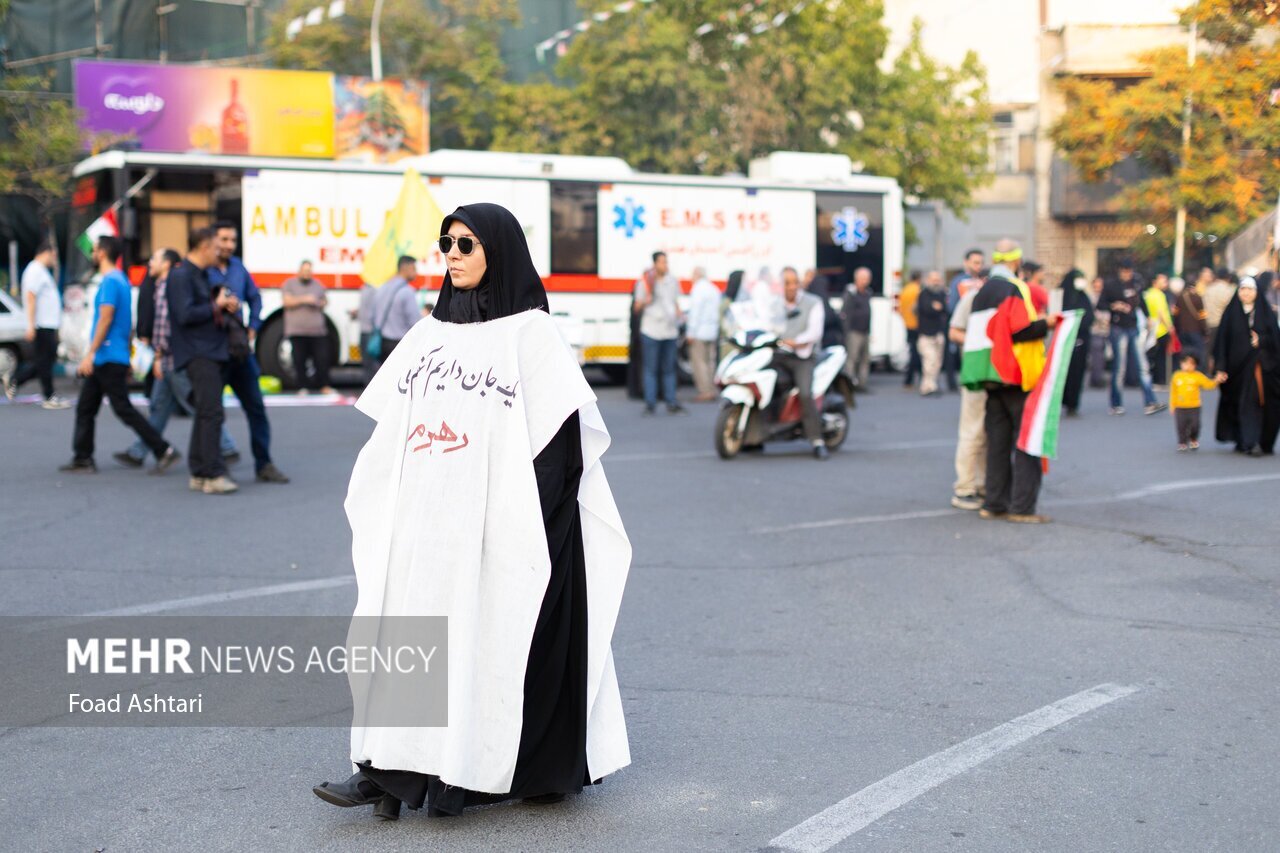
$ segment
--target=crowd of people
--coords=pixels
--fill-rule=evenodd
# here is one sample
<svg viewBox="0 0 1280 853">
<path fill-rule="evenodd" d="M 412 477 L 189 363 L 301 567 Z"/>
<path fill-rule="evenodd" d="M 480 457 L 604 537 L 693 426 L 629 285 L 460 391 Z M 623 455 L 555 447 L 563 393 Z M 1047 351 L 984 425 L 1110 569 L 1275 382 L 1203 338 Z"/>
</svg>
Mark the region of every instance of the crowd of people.
<svg viewBox="0 0 1280 853">
<path fill-rule="evenodd" d="M 96 473 L 96 422 L 104 397 L 118 419 L 136 435 L 136 443 L 112 457 L 123 466 L 142 469 L 149 454 L 156 459 L 151 473 L 164 474 L 183 455 L 163 436 L 169 420 L 179 409 L 193 420 L 187 456 L 190 489 L 207 494 L 231 494 L 239 487 L 228 475 L 228 466 L 239 460 L 239 451 L 224 425 L 223 388 L 230 387 L 246 416 L 257 482 L 285 484 L 290 480 L 272 461 L 271 432 L 252 343 L 261 326 L 261 297 L 252 277 L 235 253 L 239 233 L 234 223 L 222 222 L 191 232 L 185 257 L 173 248 L 158 249 L 148 261 L 148 274 L 137 293 L 136 328 L 132 287 L 120 267 L 124 244 L 116 236 L 102 235 L 92 247 L 90 261 L 99 278 L 88 345 L 75 370 L 81 381 L 76 407 L 71 460 L 58 469 L 66 473 Z M 30 305 L 28 337 L 36 342 L 34 364 L 4 378 L 5 394 L 12 399 L 19 384 L 39 377 L 47 409 L 70 405 L 53 394 L 53 366 L 57 351 L 61 304 L 51 274 L 55 250 L 45 245 L 24 276 L 24 297 Z M 296 278 L 285 284 L 286 325 L 302 358 L 325 362 L 322 352 L 308 353 L 305 338 L 315 335 L 313 312 L 324 306 L 323 290 L 310 277 L 307 263 Z M 129 401 L 129 383 L 140 363 L 135 357 L 140 350 L 151 358 L 140 366 L 146 371 L 149 417 L 145 417 Z"/>
</svg>

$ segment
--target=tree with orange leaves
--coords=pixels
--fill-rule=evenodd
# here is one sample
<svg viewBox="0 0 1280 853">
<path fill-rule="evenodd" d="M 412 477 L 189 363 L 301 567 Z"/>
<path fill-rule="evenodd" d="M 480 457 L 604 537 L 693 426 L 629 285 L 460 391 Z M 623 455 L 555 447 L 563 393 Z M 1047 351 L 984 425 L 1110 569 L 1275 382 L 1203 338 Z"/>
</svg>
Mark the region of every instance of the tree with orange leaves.
<svg viewBox="0 0 1280 853">
<path fill-rule="evenodd" d="M 1280 3 L 1272 0 L 1202 0 L 1182 13 L 1183 25 L 1197 24 L 1198 48 L 1195 64 L 1189 67 L 1185 48 L 1171 47 L 1150 52 L 1139 57 L 1151 75 L 1136 84 L 1118 88 L 1113 81 L 1079 78 L 1062 82 L 1069 109 L 1050 130 L 1055 143 L 1086 180 L 1104 180 L 1121 161 L 1138 160 L 1146 177 L 1122 190 L 1115 199 L 1116 212 L 1131 213 L 1159 226 L 1148 250 L 1165 250 L 1172 244 L 1175 212 L 1180 203 L 1187 207 L 1188 233 L 1200 232 L 1228 236 L 1275 205 L 1280 183 L 1280 52 Z M 1185 155 L 1181 136 L 1186 95 L 1191 94 L 1191 143 Z"/>
</svg>

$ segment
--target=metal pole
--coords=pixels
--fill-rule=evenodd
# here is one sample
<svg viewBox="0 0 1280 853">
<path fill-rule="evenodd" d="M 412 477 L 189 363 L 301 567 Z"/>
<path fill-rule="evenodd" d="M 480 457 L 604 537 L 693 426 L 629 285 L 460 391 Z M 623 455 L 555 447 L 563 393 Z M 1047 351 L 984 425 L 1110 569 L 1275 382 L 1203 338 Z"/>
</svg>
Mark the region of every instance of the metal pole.
<svg viewBox="0 0 1280 853">
<path fill-rule="evenodd" d="M 1186 208 L 1181 199 L 1176 211 L 1173 274 L 1182 276 L 1185 257 Z M 1184 100 L 1182 135 L 1182 158 L 1180 167 L 1184 169 L 1191 157 L 1191 137 L 1192 97 L 1189 85 Z M 1196 60 L 1197 22 L 1193 19 L 1189 30 L 1188 53 L 1188 69 L 1193 68 Z"/>
<path fill-rule="evenodd" d="M 370 32 L 371 43 L 370 47 L 371 55 L 371 68 L 374 81 L 382 81 L 382 64 L 380 40 L 380 19 L 384 0 L 375 0 Z"/>
<path fill-rule="evenodd" d="M 100 59 L 104 52 L 103 24 L 101 15 L 102 9 L 102 5 L 101 0 L 94 0 L 95 30 L 95 55 Z"/>
<path fill-rule="evenodd" d="M 18 256 L 19 246 L 17 240 L 10 240 L 8 244 L 9 280 L 9 290 L 11 294 L 16 296 L 18 293 L 18 289 L 17 285 L 19 281 L 18 264 Z"/>
</svg>

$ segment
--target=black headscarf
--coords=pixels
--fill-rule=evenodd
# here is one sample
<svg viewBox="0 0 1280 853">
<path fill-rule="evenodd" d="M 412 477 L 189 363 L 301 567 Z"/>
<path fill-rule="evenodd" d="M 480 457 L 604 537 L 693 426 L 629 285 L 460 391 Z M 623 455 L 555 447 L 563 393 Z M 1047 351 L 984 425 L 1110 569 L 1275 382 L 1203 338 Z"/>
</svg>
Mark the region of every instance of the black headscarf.
<svg viewBox="0 0 1280 853">
<path fill-rule="evenodd" d="M 1218 367 L 1229 375 L 1251 369 L 1255 358 L 1262 361 L 1264 373 L 1276 373 L 1277 357 L 1280 352 L 1280 333 L 1275 315 L 1260 289 L 1253 305 L 1252 318 L 1247 315 L 1236 291 L 1224 312 L 1215 340 L 1215 360 Z M 1251 344 L 1251 331 L 1257 331 L 1259 335 L 1259 347 L 1255 349 Z"/>
<path fill-rule="evenodd" d="M 533 264 L 522 227 L 512 213 L 500 205 L 488 203 L 462 205 L 442 221 L 440 234 L 445 236 L 454 220 L 464 223 L 480 241 L 484 249 L 487 265 L 486 273 L 478 286 L 470 290 L 462 290 L 454 287 L 447 271 L 432 314 L 435 319 L 453 323 L 472 323 L 501 318 L 533 309 L 548 310 L 548 301 L 544 285 Z"/>
</svg>

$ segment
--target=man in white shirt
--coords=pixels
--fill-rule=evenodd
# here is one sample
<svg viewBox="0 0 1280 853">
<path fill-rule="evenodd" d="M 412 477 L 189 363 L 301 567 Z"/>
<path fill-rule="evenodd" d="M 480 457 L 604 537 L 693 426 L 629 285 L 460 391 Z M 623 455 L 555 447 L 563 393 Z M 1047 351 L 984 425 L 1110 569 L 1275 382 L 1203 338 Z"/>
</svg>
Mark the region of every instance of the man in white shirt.
<svg viewBox="0 0 1280 853">
<path fill-rule="evenodd" d="M 676 397 L 677 376 L 676 367 L 679 326 L 682 316 L 676 301 L 680 290 L 678 280 L 670 274 L 667 256 L 664 252 L 654 252 L 652 266 L 635 285 L 634 311 L 639 314 L 642 345 L 645 415 L 655 413 L 659 388 L 671 414 L 685 414 Z"/>
<path fill-rule="evenodd" d="M 39 378 L 44 399 L 43 409 L 66 409 L 71 404 L 53 393 L 53 368 L 56 358 L 62 311 L 61 297 L 51 271 L 56 263 L 56 250 L 52 242 L 45 242 L 38 248 L 35 258 L 25 269 L 21 278 L 21 287 L 27 322 L 26 341 L 34 343 L 34 361 L 25 363 L 10 377 L 6 377 L 3 383 L 6 396 L 12 399 L 20 385 L 34 378 Z"/>
<path fill-rule="evenodd" d="M 814 350 L 822 338 L 824 314 L 821 299 L 801 289 L 797 270 L 788 266 L 783 271 L 783 298 L 786 319 L 780 341 L 781 347 L 775 353 L 772 365 L 777 369 L 790 375 L 799 394 L 805 437 L 812 445 L 815 459 L 827 459 L 829 454 L 822 438 L 821 422 L 812 393 L 812 384 L 815 361 Z"/>
<path fill-rule="evenodd" d="M 695 382 L 698 392 L 697 401 L 703 402 L 715 400 L 714 373 L 716 362 L 716 350 L 720 321 L 721 294 L 718 288 L 708 280 L 704 267 L 696 267 L 693 274 L 694 280 L 688 314 L 686 338 Z"/>
</svg>

